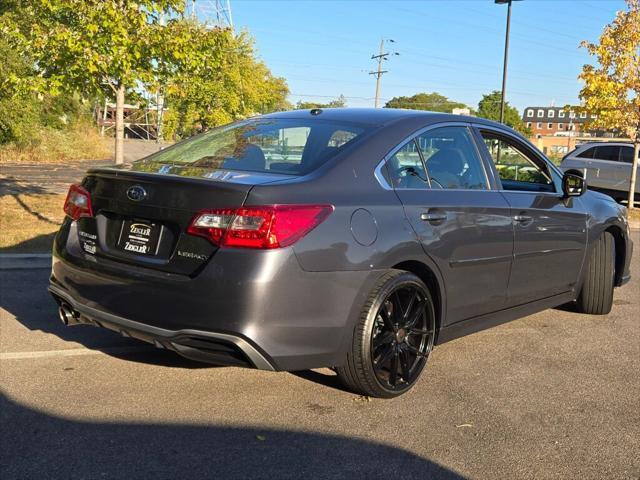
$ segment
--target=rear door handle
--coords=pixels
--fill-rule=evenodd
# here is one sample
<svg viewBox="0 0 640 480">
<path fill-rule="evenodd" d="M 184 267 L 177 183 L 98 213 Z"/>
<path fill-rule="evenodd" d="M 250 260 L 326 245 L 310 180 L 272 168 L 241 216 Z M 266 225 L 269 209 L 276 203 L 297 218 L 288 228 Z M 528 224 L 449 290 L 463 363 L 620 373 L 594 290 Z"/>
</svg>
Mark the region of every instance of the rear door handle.
<svg viewBox="0 0 640 480">
<path fill-rule="evenodd" d="M 515 215 L 513 218 L 513 220 L 519 223 L 526 223 L 531 221 L 534 219 L 530 216 L 524 215 Z"/>
<path fill-rule="evenodd" d="M 421 215 L 421 219 L 422 221 L 433 222 L 437 222 L 446 220 L 447 217 L 446 214 L 436 213 L 422 213 Z"/>
</svg>

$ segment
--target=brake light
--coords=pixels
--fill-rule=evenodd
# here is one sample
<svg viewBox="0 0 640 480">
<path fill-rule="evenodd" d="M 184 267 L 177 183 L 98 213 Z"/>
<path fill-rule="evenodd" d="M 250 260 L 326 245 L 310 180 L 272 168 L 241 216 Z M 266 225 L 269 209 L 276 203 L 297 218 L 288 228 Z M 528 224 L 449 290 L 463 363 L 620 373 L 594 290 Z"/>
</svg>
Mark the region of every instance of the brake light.
<svg viewBox="0 0 640 480">
<path fill-rule="evenodd" d="M 85 188 L 78 184 L 74 184 L 70 186 L 64 205 L 64 212 L 75 221 L 82 217 L 92 217 L 93 215 L 91 199 L 89 192 Z"/>
<path fill-rule="evenodd" d="M 270 249 L 284 247 L 291 245 L 307 234 L 325 220 L 332 211 L 334 207 L 330 205 L 275 205 L 269 206 L 244 207 L 236 209 L 218 209 L 201 211 L 193 219 L 187 230 L 189 234 L 203 236 L 216 245 L 230 247 L 262 249 Z"/>
</svg>

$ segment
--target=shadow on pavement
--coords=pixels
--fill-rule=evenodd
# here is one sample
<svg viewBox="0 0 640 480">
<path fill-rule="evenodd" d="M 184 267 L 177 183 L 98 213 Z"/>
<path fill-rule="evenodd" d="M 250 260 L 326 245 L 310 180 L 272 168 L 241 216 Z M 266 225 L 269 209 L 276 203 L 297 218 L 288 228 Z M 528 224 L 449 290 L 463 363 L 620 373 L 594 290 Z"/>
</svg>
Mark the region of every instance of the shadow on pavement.
<svg viewBox="0 0 640 480">
<path fill-rule="evenodd" d="M 39 331 L 54 335 L 65 341 L 78 343 L 89 349 L 101 351 L 113 357 L 129 361 L 178 368 L 210 368 L 215 366 L 188 360 L 171 351 L 158 349 L 144 342 L 123 337 L 109 330 L 86 325 L 68 327 L 62 324 L 58 317 L 56 304 L 47 291 L 50 268 L 30 270 L 10 270 L 0 271 L 0 307 L 6 311 L 25 327 L 32 331 Z M 132 347 L 123 352 L 121 347 Z"/>
<path fill-rule="evenodd" d="M 124 478 L 128 479 L 151 478 L 269 479 L 302 478 L 405 478 L 460 480 L 461 476 L 433 462 L 401 449 L 361 440 L 314 433 L 244 427 L 205 425 L 79 421 L 55 416 L 26 407 L 0 394 L 0 417 L 2 421 L 0 471 L 4 480 L 23 478 Z"/>
</svg>

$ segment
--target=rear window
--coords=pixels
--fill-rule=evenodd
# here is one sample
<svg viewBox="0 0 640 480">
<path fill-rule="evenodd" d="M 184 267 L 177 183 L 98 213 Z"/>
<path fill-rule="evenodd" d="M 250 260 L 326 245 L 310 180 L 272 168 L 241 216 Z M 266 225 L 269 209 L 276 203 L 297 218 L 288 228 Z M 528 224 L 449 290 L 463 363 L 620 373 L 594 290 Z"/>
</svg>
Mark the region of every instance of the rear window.
<svg viewBox="0 0 640 480">
<path fill-rule="evenodd" d="M 334 156 L 370 128 L 359 124 L 337 123 L 314 119 L 259 119 L 240 122 L 215 129 L 193 137 L 143 159 L 141 162 L 163 163 L 173 165 L 246 171 L 300 175 L 314 170 Z"/>
</svg>

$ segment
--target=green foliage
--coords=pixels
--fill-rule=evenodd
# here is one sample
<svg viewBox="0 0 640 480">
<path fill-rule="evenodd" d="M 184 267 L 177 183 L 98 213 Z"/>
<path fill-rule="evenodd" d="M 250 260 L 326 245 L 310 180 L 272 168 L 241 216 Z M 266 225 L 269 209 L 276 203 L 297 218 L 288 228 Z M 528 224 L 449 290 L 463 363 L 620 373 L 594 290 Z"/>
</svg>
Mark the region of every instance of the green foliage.
<svg viewBox="0 0 640 480">
<path fill-rule="evenodd" d="M 409 97 L 402 96 L 393 98 L 385 104 L 385 108 L 400 108 L 407 109 L 424 110 L 447 113 L 451 113 L 454 108 L 466 108 L 465 104 L 451 100 L 444 96 L 436 92 L 430 93 L 419 93 Z"/>
<path fill-rule="evenodd" d="M 262 113 L 292 108 L 286 100 L 288 88 L 284 79 L 273 76 L 265 64 L 257 59 L 251 39 L 245 34 L 234 35 L 230 30 L 220 29 L 209 29 L 186 21 L 183 26 L 191 30 L 190 36 L 193 40 L 191 56 L 199 59 L 181 70 L 165 77 L 165 84 L 158 84 L 166 96 L 166 102 L 169 110 L 165 114 L 165 137 L 185 137 L 197 132 L 236 120 Z"/>
<path fill-rule="evenodd" d="M 33 78 L 35 74 L 32 64 L 27 57 L 21 55 L 4 39 L 0 37 L 0 56 L 4 61 L 0 63 L 0 110 L 0 144 L 14 143 L 21 146 L 33 145 L 39 142 L 41 138 L 38 130 L 42 128 L 63 129 L 67 128 L 68 124 L 81 118 L 88 111 L 88 106 L 83 104 L 78 97 L 73 95 L 57 96 L 46 94 L 38 94 L 19 88 L 16 80 Z"/>
<path fill-rule="evenodd" d="M 341 95 L 335 99 L 327 103 L 307 102 L 302 101 L 298 101 L 296 105 L 296 109 L 302 109 L 335 108 L 339 108 L 346 107 L 347 103 L 344 95 Z"/>
<path fill-rule="evenodd" d="M 183 16 L 184 0 L 11 0 L 17 6 L 0 17 L 0 31 L 22 55 L 31 55 L 37 65 L 37 75 L 15 76 L 12 80 L 16 89 L 54 95 L 60 92 L 79 92 L 82 98 L 119 98 L 116 93 L 123 90 L 130 101 L 141 89 L 162 95 L 169 110 L 165 115 L 165 136 L 185 136 L 210 127 L 260 113 L 291 108 L 286 99 L 288 89 L 284 79 L 273 76 L 267 67 L 256 57 L 251 39 L 246 34 L 234 35 L 231 30 L 207 28 Z"/>
<path fill-rule="evenodd" d="M 501 100 L 502 96 L 500 91 L 495 90 L 490 93 L 483 96 L 478 105 L 477 116 L 495 121 L 499 121 L 500 117 Z M 510 106 L 508 102 L 505 103 L 504 118 L 504 123 L 522 134 L 526 136 L 530 136 L 531 132 L 522 120 L 518 111 L 515 107 Z"/>
</svg>

